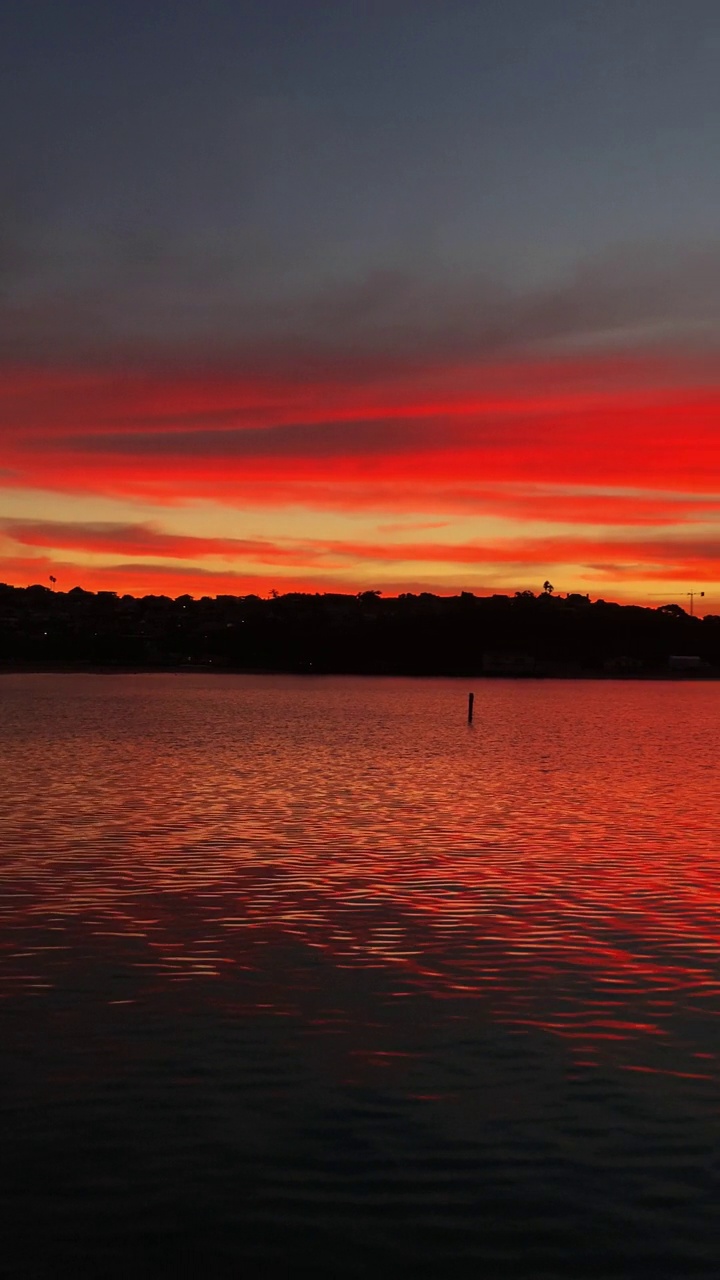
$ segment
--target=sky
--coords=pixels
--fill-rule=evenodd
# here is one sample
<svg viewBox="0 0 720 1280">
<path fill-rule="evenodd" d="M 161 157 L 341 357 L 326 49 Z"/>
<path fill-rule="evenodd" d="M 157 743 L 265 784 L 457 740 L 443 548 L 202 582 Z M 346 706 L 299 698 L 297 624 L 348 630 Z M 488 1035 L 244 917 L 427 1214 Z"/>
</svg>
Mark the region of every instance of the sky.
<svg viewBox="0 0 720 1280">
<path fill-rule="evenodd" d="M 704 613 L 720 610 L 720 8 L 713 0 L 273 0 L 4 0 L 0 17 L 0 581 L 167 595 L 359 590 L 506 593 L 543 587 L 621 601 L 688 604 L 688 592 L 705 590 Z"/>
</svg>

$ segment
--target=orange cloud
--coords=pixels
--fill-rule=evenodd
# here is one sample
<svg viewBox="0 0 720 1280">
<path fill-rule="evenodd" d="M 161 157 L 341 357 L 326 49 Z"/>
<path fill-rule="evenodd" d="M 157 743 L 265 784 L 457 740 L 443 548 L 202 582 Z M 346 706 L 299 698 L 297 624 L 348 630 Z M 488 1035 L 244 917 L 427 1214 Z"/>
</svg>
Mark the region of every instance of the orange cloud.
<svg viewBox="0 0 720 1280">
<path fill-rule="evenodd" d="M 0 522 L 0 528 L 15 542 L 24 546 L 101 553 L 122 556 L 151 557 L 190 560 L 211 557 L 226 557 L 237 560 L 250 559 L 267 564 L 303 564 L 319 555 L 311 543 L 285 544 L 266 539 L 242 539 L 203 537 L 170 534 L 145 523 L 86 522 L 82 523 L 51 521 L 8 519 Z"/>
<path fill-rule="evenodd" d="M 283 592 L 339 592 L 352 594 L 375 584 L 349 567 L 345 576 L 324 576 L 321 572 L 305 573 L 299 572 L 278 574 L 240 570 L 217 571 L 200 566 L 146 563 L 121 563 L 110 565 L 89 565 L 81 559 L 71 560 L 46 556 L 31 557 L 9 556 L 0 561 L 2 579 L 16 585 L 38 583 L 47 585 L 51 574 L 56 578 L 59 591 L 78 585 L 88 590 L 109 590 L 136 595 L 154 594 L 203 596 L 222 594 L 267 596 L 273 588 Z M 389 579 L 383 583 L 385 594 L 392 595 L 406 591 L 448 594 L 447 585 L 429 576 Z M 483 584 L 475 587 L 481 593 L 495 589 Z"/>
<path fill-rule="evenodd" d="M 311 538 L 241 539 L 185 536 L 168 533 L 146 523 L 28 521 L 13 519 L 0 522 L 6 536 L 19 546 L 161 560 L 201 561 L 210 558 L 224 558 L 238 565 L 272 566 L 280 571 L 309 569 L 321 575 L 340 569 L 344 582 L 353 583 L 352 566 L 422 563 L 452 567 L 505 566 L 531 568 L 537 565 L 570 564 L 591 567 L 600 575 L 635 572 L 647 577 L 662 576 L 669 579 L 697 576 L 720 580 L 720 535 L 714 539 L 703 536 L 669 536 L 662 538 L 597 538 L 570 534 L 543 538 L 503 538 L 491 542 L 413 541 L 377 542 Z M 223 578 L 223 571 L 196 568 L 192 571 Z M 170 572 L 185 572 L 188 566 L 172 566 Z M 243 570 L 228 569 L 233 575 Z"/>
</svg>

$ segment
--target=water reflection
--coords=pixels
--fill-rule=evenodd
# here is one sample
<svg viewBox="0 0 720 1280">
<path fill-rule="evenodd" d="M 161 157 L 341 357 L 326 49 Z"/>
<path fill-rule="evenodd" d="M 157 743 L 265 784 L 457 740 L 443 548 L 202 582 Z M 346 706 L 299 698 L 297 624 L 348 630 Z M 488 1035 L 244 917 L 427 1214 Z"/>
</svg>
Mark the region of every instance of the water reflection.
<svg viewBox="0 0 720 1280">
<path fill-rule="evenodd" d="M 115 1006 L 154 998 L 175 984 L 207 984 L 207 998 L 240 1014 L 260 1011 L 303 1020 L 327 1033 L 376 1015 L 355 1006 L 343 974 L 367 976 L 388 1006 L 422 998 L 437 1024 L 488 1019 L 519 1032 L 555 1036 L 579 1068 L 610 1062 L 629 1070 L 714 1080 L 720 991 L 720 851 L 711 796 L 720 736 L 720 688 L 682 684 L 487 682 L 478 687 L 473 730 L 465 724 L 466 688 L 451 681 L 296 680 L 279 678 L 5 676 L 2 681 L 5 788 L 0 801 L 2 996 L 12 1000 L 46 996 L 94 966 L 111 966 L 113 977 L 98 986 L 97 1000 Z M 390 1070 L 395 1050 L 370 1034 L 365 1046 L 348 1039 L 347 1056 Z"/>
</svg>

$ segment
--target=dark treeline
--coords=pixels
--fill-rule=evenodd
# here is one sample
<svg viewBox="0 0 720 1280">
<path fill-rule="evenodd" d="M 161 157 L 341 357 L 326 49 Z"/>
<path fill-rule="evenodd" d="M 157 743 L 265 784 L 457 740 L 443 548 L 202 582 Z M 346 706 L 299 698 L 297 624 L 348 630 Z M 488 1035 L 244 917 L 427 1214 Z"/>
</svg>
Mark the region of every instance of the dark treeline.
<svg viewBox="0 0 720 1280">
<path fill-rule="evenodd" d="M 589 600 L 588 596 L 518 593 L 514 596 L 477 597 L 468 592 L 454 597 L 406 594 L 387 598 L 369 590 L 358 595 L 312 594 L 204 598 L 153 596 L 138 598 L 75 588 L 65 593 L 37 585 L 21 588 L 0 584 L 0 666 L 37 668 L 86 667 L 152 669 L 199 666 L 223 669 L 325 673 L 489 675 L 720 675 L 720 616 L 692 617 L 676 603 L 652 609 Z"/>
</svg>

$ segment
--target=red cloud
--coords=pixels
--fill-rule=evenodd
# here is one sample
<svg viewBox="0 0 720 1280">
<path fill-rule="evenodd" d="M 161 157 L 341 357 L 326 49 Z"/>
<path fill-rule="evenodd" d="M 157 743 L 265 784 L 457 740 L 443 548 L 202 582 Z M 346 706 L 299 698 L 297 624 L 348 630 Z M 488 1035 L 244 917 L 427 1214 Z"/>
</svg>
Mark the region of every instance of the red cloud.
<svg viewBox="0 0 720 1280">
<path fill-rule="evenodd" d="M 116 496 L 141 496 L 169 504 L 204 498 L 255 506 L 290 505 L 413 514 L 415 528 L 433 528 L 436 513 L 483 514 L 568 525 L 568 537 L 507 539 L 488 545 L 434 542 L 403 544 L 299 540 L 181 537 L 147 525 L 62 525 L 31 521 L 5 525 L 16 544 L 127 557 L 201 562 L 211 556 L 299 573 L 316 587 L 327 572 L 353 589 L 367 585 L 367 566 L 411 562 L 452 566 L 547 566 L 562 563 L 635 569 L 639 576 L 720 578 L 716 550 L 706 541 L 658 536 L 658 529 L 699 526 L 716 520 L 720 503 L 720 381 L 708 375 L 708 366 L 677 357 L 665 359 L 602 359 L 490 366 L 433 365 L 426 371 L 386 362 L 357 371 L 315 367 L 307 377 L 212 373 L 19 370 L 0 373 L 0 412 L 4 426 L 0 484 Z M 647 527 L 649 537 L 628 538 L 630 526 Z M 608 537 L 590 537 L 592 525 L 607 527 Z M 613 538 L 612 526 L 626 527 Z"/>
<path fill-rule="evenodd" d="M 441 374 L 337 385 L 327 380 L 307 383 L 151 376 L 7 374 L 0 389 L 0 406 L 7 431 L 2 460 L 6 483 L 114 494 L 143 494 L 170 499 L 212 494 L 251 501 L 277 488 L 296 501 L 321 500 L 323 489 L 383 484 L 457 490 L 501 484 L 588 485 L 702 493 L 720 491 L 720 389 L 703 385 L 676 385 L 668 385 L 668 372 L 657 367 L 657 389 L 643 366 L 640 386 L 631 387 L 626 367 L 598 362 L 575 369 L 562 365 L 504 370 L 474 370 L 474 390 L 470 371 L 450 369 Z"/>
</svg>

